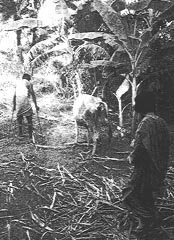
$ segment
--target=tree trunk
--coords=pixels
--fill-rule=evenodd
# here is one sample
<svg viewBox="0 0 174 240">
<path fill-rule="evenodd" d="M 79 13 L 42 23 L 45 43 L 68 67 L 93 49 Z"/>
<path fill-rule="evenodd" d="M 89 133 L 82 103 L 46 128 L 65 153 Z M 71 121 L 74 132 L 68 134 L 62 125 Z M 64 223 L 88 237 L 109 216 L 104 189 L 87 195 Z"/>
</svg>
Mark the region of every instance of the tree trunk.
<svg viewBox="0 0 174 240">
<path fill-rule="evenodd" d="M 136 90 L 137 89 L 136 78 L 137 77 L 133 76 L 132 81 L 132 108 L 133 108 L 135 104 Z M 132 137 L 134 137 L 136 125 L 136 113 L 134 109 L 132 109 L 132 120 L 131 127 L 132 133 Z"/>
<path fill-rule="evenodd" d="M 123 121 L 122 108 L 122 103 L 121 98 L 117 98 L 119 107 L 119 125 L 122 129 L 123 125 Z"/>
<path fill-rule="evenodd" d="M 22 52 L 21 39 L 22 30 L 20 29 L 16 31 L 17 48 L 16 53 L 16 54 L 18 58 L 19 62 L 23 63 L 23 61 L 24 61 Z M 17 13 L 16 15 L 15 13 L 14 17 L 14 21 L 21 19 L 20 18 Z"/>
<path fill-rule="evenodd" d="M 20 62 L 23 63 L 24 61 L 23 54 L 22 53 L 21 38 L 22 30 L 18 30 L 16 31 L 17 43 L 17 47 L 16 54 Z"/>
<path fill-rule="evenodd" d="M 32 41 L 31 46 L 34 46 L 36 44 L 37 34 L 36 35 L 37 28 L 33 28 L 32 30 L 31 28 L 32 36 Z"/>
</svg>

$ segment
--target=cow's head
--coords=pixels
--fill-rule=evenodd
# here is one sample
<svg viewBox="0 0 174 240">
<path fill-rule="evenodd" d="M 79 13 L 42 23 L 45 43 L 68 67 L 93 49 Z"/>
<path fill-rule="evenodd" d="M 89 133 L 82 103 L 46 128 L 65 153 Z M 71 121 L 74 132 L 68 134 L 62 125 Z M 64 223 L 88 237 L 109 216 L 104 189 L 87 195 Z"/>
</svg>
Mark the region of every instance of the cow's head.
<svg viewBox="0 0 174 240">
<path fill-rule="evenodd" d="M 108 121 L 108 107 L 106 103 L 105 102 L 101 102 L 99 103 L 98 104 L 96 112 L 97 116 L 97 117 L 99 121 L 99 122 L 103 122 L 107 123 Z"/>
</svg>

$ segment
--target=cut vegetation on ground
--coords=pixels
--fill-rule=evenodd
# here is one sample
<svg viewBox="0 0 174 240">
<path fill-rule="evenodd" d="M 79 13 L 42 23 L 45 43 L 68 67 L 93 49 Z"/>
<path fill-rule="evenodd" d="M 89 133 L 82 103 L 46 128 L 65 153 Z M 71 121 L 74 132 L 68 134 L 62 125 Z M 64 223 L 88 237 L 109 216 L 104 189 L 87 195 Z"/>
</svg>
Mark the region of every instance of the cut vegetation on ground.
<svg viewBox="0 0 174 240">
<path fill-rule="evenodd" d="M 121 203 L 121 192 L 131 173 L 131 169 L 126 160 L 129 150 L 129 137 L 122 138 L 115 133 L 111 148 L 106 150 L 101 154 L 91 157 L 91 149 L 85 145 L 79 145 L 75 146 L 72 144 L 75 138 L 74 123 L 72 119 L 72 100 L 58 100 L 54 94 L 45 96 L 41 95 L 38 98 L 40 109 L 39 117 L 42 128 L 42 137 L 38 119 L 34 114 L 34 144 L 29 141 L 25 125 L 25 135 L 23 139 L 17 138 L 17 129 L 15 117 L 11 120 L 10 104 L 1 105 L 0 146 L 0 152 L 1 156 L 0 169 L 0 239 L 5 240 L 21 239 L 28 240 L 53 240 L 51 239 L 68 240 L 96 239 L 100 240 L 141 239 L 158 239 L 165 240 L 174 238 L 173 215 L 174 207 L 173 203 L 174 193 L 173 183 L 174 177 L 174 168 L 171 166 L 168 172 L 166 184 L 167 188 L 164 197 L 158 199 L 157 206 L 161 213 L 162 219 L 160 223 L 147 231 L 139 235 L 135 234 L 137 222 Z M 81 140 L 85 140 L 84 132 Z"/>
</svg>

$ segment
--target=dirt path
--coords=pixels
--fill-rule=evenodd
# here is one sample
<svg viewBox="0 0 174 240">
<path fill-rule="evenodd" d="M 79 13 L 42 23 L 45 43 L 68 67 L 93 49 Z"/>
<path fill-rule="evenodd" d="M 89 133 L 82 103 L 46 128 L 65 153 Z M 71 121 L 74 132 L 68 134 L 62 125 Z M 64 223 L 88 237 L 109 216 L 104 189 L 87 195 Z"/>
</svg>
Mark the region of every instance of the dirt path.
<svg viewBox="0 0 174 240">
<path fill-rule="evenodd" d="M 72 116 L 72 101 L 59 100 L 53 95 L 46 95 L 38 100 L 40 108 L 39 118 L 42 129 L 42 136 L 37 115 L 35 114 L 33 119 L 34 125 L 34 136 L 35 144 L 29 142 L 26 125 L 24 126 L 25 132 L 25 137 L 20 141 L 17 135 L 17 126 L 15 117 L 14 117 L 11 125 L 11 113 L 1 105 L 0 126 L 0 142 L 1 162 L 10 161 L 19 157 L 23 154 L 30 159 L 34 158 L 38 160 L 38 162 L 48 167 L 56 167 L 58 164 L 63 165 L 69 169 L 73 169 L 78 168 L 79 162 L 84 161 L 84 159 L 88 159 L 92 161 L 91 154 L 91 147 L 83 145 L 75 146 L 73 144 L 75 137 L 75 133 L 74 122 Z M 102 151 L 98 154 L 97 158 L 93 158 L 93 160 L 97 159 L 111 163 L 111 168 L 119 167 L 123 165 L 123 169 L 125 169 L 125 165 L 128 166 L 126 161 L 107 161 L 106 158 L 110 158 L 121 159 L 126 158 L 130 149 L 129 145 L 130 141 L 128 138 L 121 138 L 115 134 L 114 124 L 112 128 L 113 130 L 114 136 L 112 140 L 111 146 L 108 150 L 107 146 L 101 146 Z M 172 142 L 171 147 L 171 160 L 173 157 L 173 130 L 171 130 L 171 138 Z M 86 131 L 81 131 L 81 141 L 86 141 Z M 169 128 L 173 129 L 172 126 Z"/>
<path fill-rule="evenodd" d="M 34 115 L 33 121 L 34 123 L 34 134 L 35 144 L 29 142 L 28 138 L 26 122 L 24 125 L 24 135 L 25 135 L 23 139 L 19 139 L 17 135 L 17 126 L 15 116 L 11 125 L 11 117 L 9 112 L 1 116 L 0 131 L 1 140 L 0 141 L 0 147 L 2 154 L 2 162 L 7 160 L 11 160 L 14 158 L 19 158 L 22 152 L 27 157 L 35 158 L 44 165 L 48 167 L 56 167 L 57 163 L 62 164 L 71 169 L 75 168 L 81 160 L 88 158 L 90 159 L 91 147 L 83 145 L 75 146 L 72 143 L 74 142 L 75 136 L 74 122 L 72 116 L 72 102 L 61 102 L 55 99 L 48 102 L 46 98 L 44 102 L 40 100 L 39 104 L 40 108 L 39 118 L 42 128 L 42 132 L 43 136 L 41 136 L 41 132 L 37 115 Z M 117 154 L 117 152 L 127 151 L 129 149 L 128 140 L 123 141 L 119 141 L 113 138 L 112 145 L 111 149 L 104 148 L 101 157 L 120 158 L 124 158 L 127 154 Z M 84 130 L 81 134 L 81 141 L 85 141 L 86 137 Z M 36 147 L 41 145 L 44 147 Z"/>
</svg>

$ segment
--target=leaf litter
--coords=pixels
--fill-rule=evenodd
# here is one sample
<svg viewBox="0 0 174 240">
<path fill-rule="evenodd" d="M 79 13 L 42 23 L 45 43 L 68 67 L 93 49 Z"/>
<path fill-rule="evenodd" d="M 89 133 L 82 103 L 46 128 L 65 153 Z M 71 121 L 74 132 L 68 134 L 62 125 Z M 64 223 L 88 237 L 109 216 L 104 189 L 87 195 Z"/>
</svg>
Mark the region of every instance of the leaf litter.
<svg viewBox="0 0 174 240">
<path fill-rule="evenodd" d="M 0 239 L 29 239 L 33 240 L 46 239 L 74 240 L 85 239 L 126 239 L 148 239 L 146 236 L 138 238 L 132 234 L 133 226 L 136 222 L 132 215 L 123 207 L 121 196 L 121 190 L 128 179 L 124 177 L 119 176 L 115 179 L 95 174 L 89 170 L 86 171 L 84 166 L 79 167 L 78 171 L 71 172 L 63 166 L 57 163 L 57 168 L 50 169 L 42 166 L 31 159 L 26 158 L 21 151 L 21 156 L 17 161 L 13 161 L 0 164 L 1 177 L 4 173 L 6 176 L 11 175 L 6 182 L 5 177 L 0 183 L 0 202 L 1 206 L 0 213 L 0 227 L 1 231 L 0 235 Z M 174 228 L 172 224 L 174 219 L 174 208 L 173 197 L 174 191 L 172 179 L 174 175 L 174 168 L 170 167 L 167 179 L 167 189 L 163 198 L 158 198 L 157 207 L 164 216 L 162 225 L 151 230 L 152 237 L 154 231 L 154 237 L 149 239 L 156 239 L 155 232 L 160 231 L 165 237 L 162 239 L 173 239 L 174 235 Z"/>
</svg>

